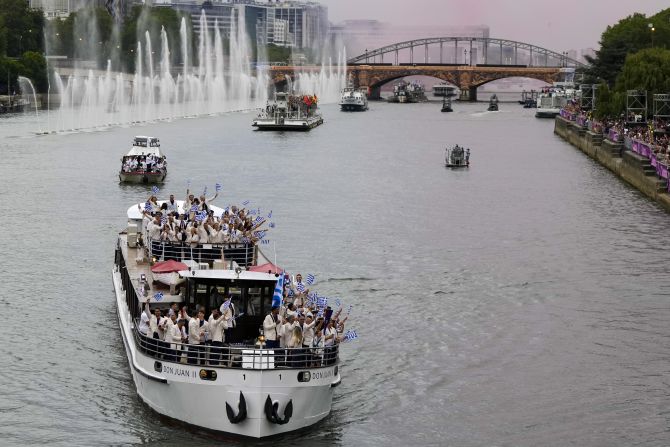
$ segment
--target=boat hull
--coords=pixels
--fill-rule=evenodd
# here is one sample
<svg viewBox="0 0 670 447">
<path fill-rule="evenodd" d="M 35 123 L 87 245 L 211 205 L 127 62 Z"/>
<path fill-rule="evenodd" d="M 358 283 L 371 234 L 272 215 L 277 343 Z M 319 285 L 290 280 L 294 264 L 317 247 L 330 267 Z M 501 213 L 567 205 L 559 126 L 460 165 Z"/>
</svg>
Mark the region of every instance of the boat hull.
<svg viewBox="0 0 670 447">
<path fill-rule="evenodd" d="M 554 118 L 561 113 L 559 112 L 561 111 L 554 109 L 546 109 L 544 110 L 538 109 L 535 114 L 536 119 L 537 118 Z"/>
<path fill-rule="evenodd" d="M 125 183 L 151 184 L 158 183 L 164 183 L 167 173 L 165 170 L 160 172 L 145 173 L 143 172 L 119 172 L 119 181 Z"/>
<path fill-rule="evenodd" d="M 342 103 L 341 105 L 340 103 L 341 111 L 366 111 L 369 107 L 365 104 L 354 104 Z"/>
<path fill-rule="evenodd" d="M 253 122 L 252 126 L 259 130 L 288 131 L 308 131 L 324 123 L 322 117 L 313 117 L 315 118 L 303 119 L 286 119 L 282 120 L 266 119 L 257 119 Z"/>
<path fill-rule="evenodd" d="M 320 368 L 290 369 L 272 369 L 260 370 L 190 365 L 185 363 L 159 360 L 146 355 L 138 349 L 133 336 L 132 319 L 127 307 L 120 273 L 115 268 L 112 273 L 116 299 L 118 322 L 130 368 L 137 392 L 142 401 L 159 414 L 205 429 L 256 438 L 268 437 L 308 427 L 320 421 L 330 413 L 334 388 L 341 382 L 338 365 Z M 272 402 L 278 402 L 278 416 L 283 417 L 288 403 L 292 402 L 293 414 L 286 424 L 277 424 L 269 421 L 265 413 L 265 403 L 269 395 Z M 247 418 L 235 424 L 229 420 L 226 410 L 227 402 L 237 415 L 239 410 L 240 392 L 245 396 Z M 201 379 L 201 370 L 216 370 L 216 380 Z M 298 376 L 309 371 L 311 379 L 307 382 L 298 382 Z"/>
</svg>

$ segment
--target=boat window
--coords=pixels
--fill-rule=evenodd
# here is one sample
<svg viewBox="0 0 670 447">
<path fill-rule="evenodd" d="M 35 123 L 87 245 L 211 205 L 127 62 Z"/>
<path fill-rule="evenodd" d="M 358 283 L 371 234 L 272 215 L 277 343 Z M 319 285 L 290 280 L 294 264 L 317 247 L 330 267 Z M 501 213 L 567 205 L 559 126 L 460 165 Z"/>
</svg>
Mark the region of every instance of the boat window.
<svg viewBox="0 0 670 447">
<path fill-rule="evenodd" d="M 262 311 L 261 288 L 249 288 L 247 294 L 248 298 L 247 303 L 247 307 L 244 312 L 249 316 L 262 315 Z"/>
</svg>

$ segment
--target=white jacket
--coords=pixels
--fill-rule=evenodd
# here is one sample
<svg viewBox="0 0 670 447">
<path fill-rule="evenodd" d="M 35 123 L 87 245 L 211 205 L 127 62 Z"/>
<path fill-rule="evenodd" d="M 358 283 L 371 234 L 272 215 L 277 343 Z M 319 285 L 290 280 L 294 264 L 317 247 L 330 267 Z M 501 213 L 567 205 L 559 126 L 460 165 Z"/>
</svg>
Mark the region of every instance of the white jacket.
<svg viewBox="0 0 670 447">
<path fill-rule="evenodd" d="M 225 341 L 225 337 L 223 331 L 229 327 L 226 321 L 221 315 L 217 320 L 212 316 L 210 316 L 208 323 L 210 335 L 211 340 L 215 342 L 221 342 Z"/>
<path fill-rule="evenodd" d="M 274 341 L 279 340 L 279 334 L 278 327 L 281 323 L 275 321 L 272 314 L 270 312 L 265 318 L 263 322 L 264 333 L 265 339 Z M 279 319 L 277 316 L 277 320 Z"/>
<path fill-rule="evenodd" d="M 206 332 L 206 325 L 200 326 L 200 320 L 197 318 L 192 318 L 189 320 L 188 343 L 191 344 L 199 344 L 203 341 L 201 336 L 201 332 Z"/>
<path fill-rule="evenodd" d="M 181 342 L 181 332 L 177 324 L 172 324 L 167 326 L 166 336 L 165 341 L 171 343 L 170 346 L 171 349 L 177 349 L 177 348 Z"/>
</svg>

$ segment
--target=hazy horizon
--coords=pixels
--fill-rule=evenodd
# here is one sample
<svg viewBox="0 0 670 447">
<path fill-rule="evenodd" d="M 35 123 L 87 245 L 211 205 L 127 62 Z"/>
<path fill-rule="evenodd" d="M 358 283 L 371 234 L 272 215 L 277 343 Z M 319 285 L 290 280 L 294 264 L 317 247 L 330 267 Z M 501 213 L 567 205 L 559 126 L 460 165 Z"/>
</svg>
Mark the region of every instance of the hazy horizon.
<svg viewBox="0 0 670 447">
<path fill-rule="evenodd" d="M 408 5 L 401 5 L 382 0 L 318 0 L 329 8 L 329 20 L 334 24 L 351 19 L 370 19 L 392 24 L 414 26 L 419 25 L 434 26 L 443 24 L 449 26 L 486 25 L 490 27 L 490 36 L 526 42 L 557 51 L 577 50 L 592 47 L 596 49 L 601 35 L 608 25 L 613 25 L 621 19 L 636 12 L 650 16 L 670 6 L 667 0 L 640 0 L 636 2 L 614 2 L 610 0 L 594 0 L 588 1 L 566 0 L 559 2 L 543 0 L 417 0 Z"/>
</svg>

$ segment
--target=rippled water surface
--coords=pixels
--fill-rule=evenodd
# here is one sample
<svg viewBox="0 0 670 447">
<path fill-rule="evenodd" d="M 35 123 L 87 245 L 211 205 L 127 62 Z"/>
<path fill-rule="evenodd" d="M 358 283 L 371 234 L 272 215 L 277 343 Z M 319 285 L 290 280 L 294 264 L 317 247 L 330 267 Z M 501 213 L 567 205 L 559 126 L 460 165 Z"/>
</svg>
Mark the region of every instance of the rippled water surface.
<svg viewBox="0 0 670 447">
<path fill-rule="evenodd" d="M 4 338 L 0 376 L 0 445 L 287 445 L 630 446 L 664 446 L 670 444 L 670 338 L 669 215 L 552 134 L 553 122 L 537 120 L 517 104 L 502 104 L 500 113 L 485 113 L 486 104 L 455 104 L 455 113 L 439 113 L 439 104 L 401 105 L 374 103 L 369 113 L 340 113 L 335 106 L 323 106 L 326 124 L 306 134 L 259 133 L 251 129 L 252 114 L 243 113 L 63 135 L 29 136 L 40 124 L 30 117 L 0 119 L 0 199 L 4 206 L 4 231 L 0 231 Z M 273 212 L 277 226 L 270 236 L 276 247 L 278 263 L 292 271 L 313 272 L 319 280 L 318 291 L 354 305 L 351 324 L 361 338 L 343 347 L 342 385 L 336 389 L 332 414 L 315 428 L 262 443 L 216 435 L 161 418 L 138 400 L 115 319 L 111 274 L 116 233 L 124 226 L 126 207 L 147 197 L 148 187 L 119 185 L 117 175 L 120 159 L 137 133 L 159 136 L 169 161 L 169 175 L 162 192 L 183 196 L 187 178 L 196 189 L 222 181 L 225 195 L 215 204 L 246 201 Z M 443 168 L 443 146 L 457 142 L 472 147 L 471 169 L 454 171 Z"/>
</svg>

